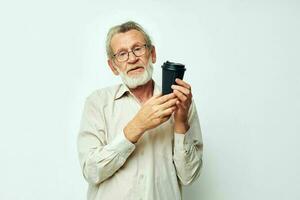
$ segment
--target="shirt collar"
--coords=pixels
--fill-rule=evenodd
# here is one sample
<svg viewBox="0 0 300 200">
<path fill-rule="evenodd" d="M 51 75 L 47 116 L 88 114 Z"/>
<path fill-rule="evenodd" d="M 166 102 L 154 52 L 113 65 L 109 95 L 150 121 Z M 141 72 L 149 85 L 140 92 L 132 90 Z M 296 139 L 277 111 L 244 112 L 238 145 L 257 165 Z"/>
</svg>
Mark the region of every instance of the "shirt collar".
<svg viewBox="0 0 300 200">
<path fill-rule="evenodd" d="M 129 88 L 123 83 L 122 85 L 121 83 L 116 93 L 114 100 L 116 100 L 120 98 L 126 93 L 130 92 Z"/>
<path fill-rule="evenodd" d="M 127 85 L 123 83 L 121 84 L 120 85 L 116 93 L 114 100 L 116 100 L 122 97 L 127 93 L 131 93 Z M 157 95 L 161 93 L 161 89 L 159 85 L 158 86 L 154 80 L 153 79 L 154 85 L 154 89 L 153 94 L 156 95 Z"/>
<path fill-rule="evenodd" d="M 162 91 L 159 85 L 157 84 L 156 83 L 153 79 L 154 84 L 154 88 L 153 95 L 157 95 L 162 93 Z"/>
</svg>

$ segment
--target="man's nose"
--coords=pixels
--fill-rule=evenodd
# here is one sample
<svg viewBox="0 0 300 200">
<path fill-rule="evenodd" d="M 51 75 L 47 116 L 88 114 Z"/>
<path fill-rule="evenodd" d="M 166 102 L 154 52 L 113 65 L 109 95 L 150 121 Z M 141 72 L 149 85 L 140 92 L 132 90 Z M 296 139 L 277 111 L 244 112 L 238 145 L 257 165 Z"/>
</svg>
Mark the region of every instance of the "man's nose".
<svg viewBox="0 0 300 200">
<path fill-rule="evenodd" d="M 138 58 L 137 55 L 136 57 L 132 51 L 130 52 L 129 53 L 128 57 L 129 55 L 128 60 L 128 62 L 133 63 L 131 62 L 135 62 Z"/>
</svg>

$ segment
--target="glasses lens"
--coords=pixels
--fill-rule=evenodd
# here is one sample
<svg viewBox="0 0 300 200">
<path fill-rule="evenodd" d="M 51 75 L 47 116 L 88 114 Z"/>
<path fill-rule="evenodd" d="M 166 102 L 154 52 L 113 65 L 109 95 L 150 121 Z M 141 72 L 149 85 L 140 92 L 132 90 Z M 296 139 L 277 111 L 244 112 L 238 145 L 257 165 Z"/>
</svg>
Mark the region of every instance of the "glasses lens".
<svg viewBox="0 0 300 200">
<path fill-rule="evenodd" d="M 139 57 L 145 54 L 146 50 L 146 45 L 142 45 L 144 46 L 136 46 L 131 52 L 137 57 Z M 129 53 L 131 53 L 126 51 L 122 51 L 120 52 L 115 55 L 116 59 L 120 62 L 124 62 L 128 60 L 129 56 Z"/>
<path fill-rule="evenodd" d="M 118 53 L 116 56 L 117 60 L 120 62 L 126 61 L 128 58 L 128 52 L 123 51 L 123 52 Z"/>
<path fill-rule="evenodd" d="M 134 52 L 135 56 L 142 56 L 145 52 L 145 46 L 138 46 L 133 49 L 133 54 Z"/>
</svg>

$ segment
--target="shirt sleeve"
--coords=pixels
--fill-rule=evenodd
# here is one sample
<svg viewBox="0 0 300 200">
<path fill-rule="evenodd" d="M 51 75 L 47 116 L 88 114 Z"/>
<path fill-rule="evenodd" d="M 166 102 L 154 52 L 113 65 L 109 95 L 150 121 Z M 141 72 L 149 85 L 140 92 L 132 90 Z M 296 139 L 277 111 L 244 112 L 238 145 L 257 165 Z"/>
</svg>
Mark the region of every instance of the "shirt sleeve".
<svg viewBox="0 0 300 200">
<path fill-rule="evenodd" d="M 97 110 L 96 104 L 92 100 L 88 98 L 85 103 L 83 112 L 82 116 L 78 139 L 77 143 L 80 163 L 82 170 L 84 178 L 91 184 L 98 184 L 104 181 L 110 177 L 124 164 L 126 160 L 135 149 L 135 145 L 127 139 L 122 131 L 108 144 L 106 138 L 106 133 L 105 122 L 103 116 L 100 112 L 99 107 Z"/>
<path fill-rule="evenodd" d="M 176 133 L 175 131 L 174 138 L 174 150 L 173 159 L 177 174 L 178 177 L 182 185 L 188 185 L 190 184 L 199 177 L 202 168 L 203 146 L 202 135 L 200 125 L 196 108 L 194 102 L 191 105 L 189 112 L 189 123 L 190 127 L 188 131 L 184 134 Z"/>
</svg>

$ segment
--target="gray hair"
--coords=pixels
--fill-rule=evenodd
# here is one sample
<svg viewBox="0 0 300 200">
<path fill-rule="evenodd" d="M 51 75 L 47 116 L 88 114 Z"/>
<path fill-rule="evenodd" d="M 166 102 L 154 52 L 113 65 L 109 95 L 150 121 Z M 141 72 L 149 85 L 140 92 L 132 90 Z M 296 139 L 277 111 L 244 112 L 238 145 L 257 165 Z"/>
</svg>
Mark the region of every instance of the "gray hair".
<svg viewBox="0 0 300 200">
<path fill-rule="evenodd" d="M 148 47 L 152 47 L 152 42 L 149 35 L 146 32 L 141 25 L 133 21 L 129 21 L 118 25 L 117 25 L 111 28 L 110 29 L 107 34 L 106 43 L 106 50 L 107 56 L 110 60 L 113 56 L 113 51 L 111 47 L 111 41 L 113 36 L 119 33 L 123 33 L 127 32 L 131 30 L 136 30 L 142 33 L 144 37 L 146 44 Z"/>
</svg>

